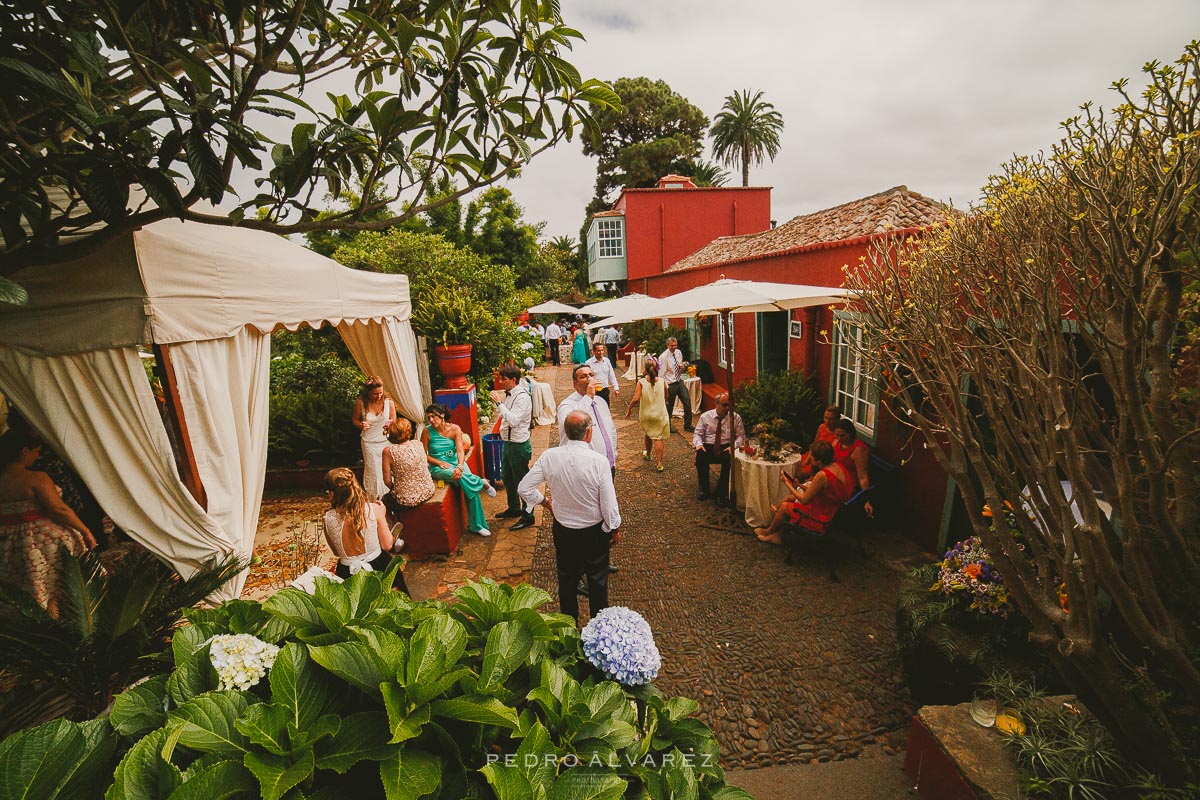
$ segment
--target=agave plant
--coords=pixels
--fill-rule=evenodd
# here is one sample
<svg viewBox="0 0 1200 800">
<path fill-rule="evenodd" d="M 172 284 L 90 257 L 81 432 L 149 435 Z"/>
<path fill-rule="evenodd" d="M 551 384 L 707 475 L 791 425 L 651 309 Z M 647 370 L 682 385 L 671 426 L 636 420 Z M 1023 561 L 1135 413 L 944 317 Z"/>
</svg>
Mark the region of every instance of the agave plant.
<svg viewBox="0 0 1200 800">
<path fill-rule="evenodd" d="M 125 558 L 117 568 L 106 571 L 96 553 L 64 557 L 58 616 L 51 616 L 32 596 L 11 585 L 0 583 L 0 670 L 8 699 L 3 708 L 0 736 L 55 717 L 89 719 L 105 709 L 116 694 L 140 678 L 163 669 L 154 665 L 152 659 L 166 651 L 172 632 L 185 612 L 245 568 L 235 557 L 208 564 L 187 582 L 148 552 L 141 551 Z"/>
</svg>

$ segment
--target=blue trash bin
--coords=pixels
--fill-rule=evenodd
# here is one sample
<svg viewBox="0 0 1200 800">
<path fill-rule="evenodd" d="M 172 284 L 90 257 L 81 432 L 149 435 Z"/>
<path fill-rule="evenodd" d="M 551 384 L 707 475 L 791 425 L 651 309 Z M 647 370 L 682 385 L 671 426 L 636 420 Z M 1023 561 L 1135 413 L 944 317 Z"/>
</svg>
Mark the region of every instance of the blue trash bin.
<svg viewBox="0 0 1200 800">
<path fill-rule="evenodd" d="M 499 483 L 501 474 L 503 441 L 500 435 L 495 433 L 489 433 L 482 436 L 484 450 L 483 451 L 485 477 L 493 484 Z"/>
</svg>

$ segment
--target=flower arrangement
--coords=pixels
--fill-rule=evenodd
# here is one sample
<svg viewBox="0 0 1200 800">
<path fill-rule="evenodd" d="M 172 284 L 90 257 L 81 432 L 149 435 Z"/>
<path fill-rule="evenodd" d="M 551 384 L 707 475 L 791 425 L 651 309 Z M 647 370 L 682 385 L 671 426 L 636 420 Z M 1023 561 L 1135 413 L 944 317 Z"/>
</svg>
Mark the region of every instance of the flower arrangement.
<svg viewBox="0 0 1200 800">
<path fill-rule="evenodd" d="M 946 552 L 939 566 L 938 579 L 929 589 L 951 596 L 965 592 L 971 599 L 970 608 L 977 611 L 1007 616 L 1011 610 L 1008 591 L 1002 576 L 991 564 L 990 557 L 979 537 L 971 537 L 956 544 Z"/>
<path fill-rule="evenodd" d="M 624 607 L 607 607 L 590 620 L 581 633 L 584 654 L 590 662 L 604 673 L 606 677 L 628 687 L 643 685 L 656 679 L 661 664 L 661 656 L 655 644 L 650 626 L 639 613 Z"/>
<path fill-rule="evenodd" d="M 220 682 L 219 689 L 224 690 L 236 689 L 246 690 L 257 684 L 272 666 L 279 651 L 279 647 L 260 640 L 251 634 L 218 634 L 210 640 L 210 660 L 218 675 Z"/>
<path fill-rule="evenodd" d="M 786 421 L 777 418 L 768 421 L 759 423 L 752 428 L 752 434 L 757 438 L 759 457 L 765 460 L 774 462 L 782 459 L 783 440 L 782 435 L 787 426 Z"/>
</svg>

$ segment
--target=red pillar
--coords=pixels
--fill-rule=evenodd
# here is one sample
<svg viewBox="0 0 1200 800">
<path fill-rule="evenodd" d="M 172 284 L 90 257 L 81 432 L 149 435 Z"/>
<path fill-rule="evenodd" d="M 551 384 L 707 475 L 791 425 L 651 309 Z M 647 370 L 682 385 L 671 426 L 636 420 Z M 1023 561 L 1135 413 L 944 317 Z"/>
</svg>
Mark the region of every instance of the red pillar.
<svg viewBox="0 0 1200 800">
<path fill-rule="evenodd" d="M 483 446 L 479 428 L 476 387 L 472 382 L 463 389 L 441 389 L 434 392 L 434 399 L 447 407 L 450 413 L 449 421 L 460 426 L 463 432 L 470 436 L 473 446 L 466 462 L 475 475 L 484 477 Z"/>
</svg>

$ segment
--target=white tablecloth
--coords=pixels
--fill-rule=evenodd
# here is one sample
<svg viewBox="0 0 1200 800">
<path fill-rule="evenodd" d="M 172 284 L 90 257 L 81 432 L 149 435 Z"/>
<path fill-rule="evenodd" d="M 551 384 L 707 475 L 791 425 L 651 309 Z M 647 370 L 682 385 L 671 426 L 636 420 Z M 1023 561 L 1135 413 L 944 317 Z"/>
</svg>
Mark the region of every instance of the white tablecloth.
<svg viewBox="0 0 1200 800">
<path fill-rule="evenodd" d="M 534 381 L 531 394 L 533 418 L 537 425 L 550 426 L 556 423 L 556 406 L 551 385 L 547 383 Z"/>
<path fill-rule="evenodd" d="M 626 380 L 635 381 L 641 376 L 644 368 L 646 353 L 642 351 L 636 351 L 628 356 L 629 360 L 629 366 L 625 373 L 620 377 Z"/>
<path fill-rule="evenodd" d="M 747 457 L 740 449 L 735 451 L 735 457 L 732 467 L 732 481 L 739 510 L 744 510 L 746 523 L 753 527 L 768 527 L 773 517 L 771 506 L 777 504 L 789 494 L 786 487 L 780 479 L 781 472 L 785 469 L 795 475 L 795 467 L 803 457 L 799 453 L 780 462 L 770 462 L 754 457 Z"/>
<path fill-rule="evenodd" d="M 689 395 L 692 414 L 694 418 L 699 415 L 701 410 L 702 396 L 702 383 L 700 377 L 684 377 L 684 383 Z M 673 416 L 678 417 L 684 416 L 682 404 L 676 404 L 675 408 L 673 412 Z"/>
</svg>

